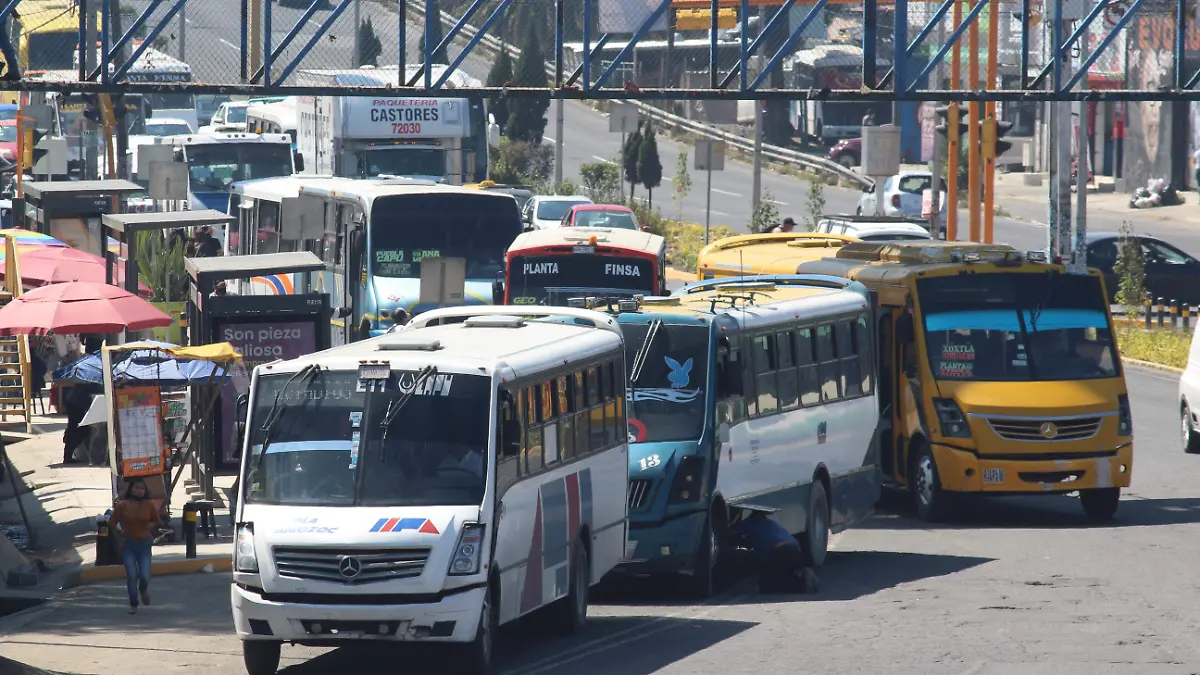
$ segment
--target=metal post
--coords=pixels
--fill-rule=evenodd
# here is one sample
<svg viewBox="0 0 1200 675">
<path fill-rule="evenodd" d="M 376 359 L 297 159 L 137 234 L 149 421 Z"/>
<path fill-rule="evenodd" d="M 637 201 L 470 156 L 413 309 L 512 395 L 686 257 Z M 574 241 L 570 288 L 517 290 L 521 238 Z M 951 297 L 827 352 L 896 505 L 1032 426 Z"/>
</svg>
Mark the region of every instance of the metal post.
<svg viewBox="0 0 1200 675">
<path fill-rule="evenodd" d="M 1070 102 L 1060 101 L 1051 104 L 1054 108 L 1054 117 L 1050 131 L 1054 149 L 1053 180 L 1054 185 L 1052 218 L 1049 229 L 1053 231 L 1051 256 L 1060 256 L 1065 262 L 1071 241 L 1071 193 L 1070 189 L 1071 175 L 1071 129 Z M 1052 3 L 1055 12 L 1051 33 L 1052 85 L 1057 93 L 1062 86 L 1063 59 L 1058 53 L 1063 42 L 1064 24 L 1061 3 Z"/>
<path fill-rule="evenodd" d="M 992 146 L 985 153 L 983 184 L 984 197 L 982 242 L 993 243 L 994 225 L 994 204 L 996 153 L 993 133 Z M 1002 90 L 999 80 L 998 69 L 998 38 L 999 32 L 998 19 L 1002 6 L 1000 2 L 992 2 L 988 8 L 988 47 L 986 81 L 984 89 Z M 997 118 L 995 101 L 988 101 L 985 106 L 985 113 L 993 127 Z M 1005 17 L 1005 25 L 1009 19 Z"/>
<path fill-rule="evenodd" d="M 186 1 L 182 3 L 178 16 L 178 46 L 179 60 L 186 62 L 186 27 L 187 23 L 186 14 Z"/>
<path fill-rule="evenodd" d="M 909 78 L 907 74 L 908 48 L 908 1 L 897 1 L 893 7 L 893 17 L 894 21 L 893 36 L 894 53 L 893 62 L 893 91 L 899 94 L 908 90 Z M 893 100 L 893 112 L 892 116 L 893 124 L 899 126 L 901 118 L 901 102 L 898 95 Z"/>
<path fill-rule="evenodd" d="M 706 203 L 705 230 L 705 245 L 707 246 L 710 241 L 710 227 L 711 217 L 712 171 L 711 167 L 712 153 L 711 151 L 712 145 L 708 143 L 708 151 L 707 155 L 708 159 L 707 166 L 709 167 L 706 172 L 707 176 Z"/>
<path fill-rule="evenodd" d="M 84 180 L 96 180 L 99 176 L 99 156 L 95 133 L 96 126 L 80 116 L 80 137 L 84 147 Z M 85 16 L 86 28 L 86 47 L 80 50 L 86 63 L 86 72 L 91 73 L 96 69 L 97 53 L 96 45 L 98 40 L 97 14 L 94 3 L 99 0 L 92 0 L 89 4 L 88 10 Z"/>
<path fill-rule="evenodd" d="M 183 532 L 185 543 L 185 558 L 190 559 L 197 558 L 196 541 L 197 517 L 197 506 L 194 501 L 190 501 L 183 506 Z"/>
<path fill-rule="evenodd" d="M 361 25 L 360 0 L 353 0 L 353 20 L 354 34 L 352 60 L 351 67 L 358 68 L 361 64 L 361 32 L 360 34 Z M 399 72 L 399 80 L 404 81 L 404 72 Z M 401 20 L 405 19 L 402 14 Z"/>
<path fill-rule="evenodd" d="M 250 43 L 249 48 L 249 73 L 257 72 L 262 65 L 262 36 L 263 32 L 262 21 L 262 0 L 249 0 L 250 7 L 249 26 Z"/>
<path fill-rule="evenodd" d="M 1088 178 L 1091 168 L 1089 148 L 1089 123 L 1086 104 L 1082 102 L 1075 102 L 1078 112 L 1077 141 L 1077 188 L 1075 212 L 1075 239 L 1073 245 L 1073 254 L 1070 259 L 1069 271 L 1078 274 L 1086 274 L 1087 188 Z M 1085 64 L 1089 55 L 1089 36 L 1086 31 L 1078 40 L 1081 64 Z M 1091 0 L 1083 0 L 1083 11 L 1085 15 L 1091 11 Z M 1083 80 L 1085 89 L 1087 80 L 1085 74 Z"/>
<path fill-rule="evenodd" d="M 555 116 L 554 175 L 555 187 L 563 182 L 563 146 L 564 124 L 564 104 L 563 99 L 559 98 L 555 103 L 556 109 Z"/>
<path fill-rule="evenodd" d="M 240 20 L 241 18 L 239 49 L 240 53 L 240 76 L 242 84 L 246 82 L 250 71 L 248 69 L 249 65 L 248 61 L 250 10 L 249 8 L 250 0 L 240 0 Z"/>
<path fill-rule="evenodd" d="M 398 40 L 398 72 L 401 77 L 406 77 L 407 41 L 407 0 L 399 0 L 398 7 L 398 24 L 397 28 Z"/>
<path fill-rule="evenodd" d="M 263 54 L 264 63 L 263 84 L 269 88 L 272 84 L 272 70 L 273 66 L 272 51 L 272 36 L 273 38 L 272 14 L 273 0 L 264 0 L 265 5 L 263 15 L 263 20 L 264 24 L 262 32 L 264 41 Z"/>
<path fill-rule="evenodd" d="M 761 201 L 762 148 L 763 134 L 763 101 L 754 99 L 755 110 L 754 125 L 754 139 L 752 173 L 752 209 L 757 209 Z"/>
<path fill-rule="evenodd" d="M 943 150 L 940 136 L 934 133 L 934 146 L 931 167 L 931 172 L 933 179 L 931 186 L 931 201 L 930 232 L 935 239 L 942 238 L 942 225 L 940 217 L 941 198 L 939 186 L 939 179 L 942 173 L 942 154 Z M 944 61 L 939 60 L 935 70 L 935 85 L 930 89 L 939 90 L 944 86 Z M 936 32 L 936 39 L 939 46 L 945 43 L 945 23 L 944 18 L 939 20 Z M 948 194 L 948 200 L 952 197 Z"/>
<path fill-rule="evenodd" d="M 981 170 L 980 104 L 972 101 L 969 105 L 968 174 L 968 212 L 969 240 L 973 242 L 981 241 L 980 221 L 982 196 L 980 190 Z M 979 33 L 978 18 L 974 16 L 968 29 L 968 64 L 967 71 L 968 89 L 976 92 L 979 88 Z M 973 0 L 972 9 L 982 0 Z"/>
<path fill-rule="evenodd" d="M 956 240 L 958 236 L 958 193 L 960 189 L 958 181 L 960 154 L 960 140 L 958 130 L 959 121 L 961 117 L 960 106 L 956 103 L 949 103 L 948 124 L 951 133 L 948 137 L 947 152 L 948 174 L 946 240 Z M 961 65 L 962 51 L 961 40 L 956 40 L 951 63 L 950 88 L 956 90 L 961 88 Z M 962 22 L 962 3 L 956 1 L 953 8 L 953 19 L 954 31 L 957 32 Z"/>
</svg>

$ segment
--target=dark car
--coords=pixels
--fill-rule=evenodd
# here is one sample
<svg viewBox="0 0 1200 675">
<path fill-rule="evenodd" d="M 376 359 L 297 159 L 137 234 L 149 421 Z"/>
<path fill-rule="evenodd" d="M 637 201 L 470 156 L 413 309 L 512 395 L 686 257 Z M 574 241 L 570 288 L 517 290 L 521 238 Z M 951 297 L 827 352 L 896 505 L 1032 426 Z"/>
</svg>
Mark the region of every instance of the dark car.
<svg viewBox="0 0 1200 675">
<path fill-rule="evenodd" d="M 862 142 L 862 138 L 847 138 L 839 141 L 831 148 L 828 154 L 828 158 L 848 169 L 861 165 Z M 893 126 L 889 124 L 881 125 L 887 127 Z"/>
<path fill-rule="evenodd" d="M 1129 238 L 1140 244 L 1145 270 L 1145 288 L 1152 298 L 1162 298 L 1166 301 L 1177 301 L 1192 305 L 1200 305 L 1200 261 L 1176 247 L 1158 238 L 1145 235 L 1134 235 Z M 1087 266 L 1100 270 L 1104 277 L 1105 285 L 1111 301 L 1115 302 L 1115 297 L 1119 289 L 1119 281 L 1114 270 L 1118 257 L 1121 235 L 1113 232 L 1089 232 L 1087 238 Z"/>
</svg>

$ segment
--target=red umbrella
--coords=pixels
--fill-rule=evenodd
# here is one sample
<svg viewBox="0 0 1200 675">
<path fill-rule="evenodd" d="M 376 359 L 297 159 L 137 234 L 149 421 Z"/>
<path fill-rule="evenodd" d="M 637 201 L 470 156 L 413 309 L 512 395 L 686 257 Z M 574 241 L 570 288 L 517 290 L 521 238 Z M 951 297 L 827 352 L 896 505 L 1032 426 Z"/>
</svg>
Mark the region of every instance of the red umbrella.
<svg viewBox="0 0 1200 675">
<path fill-rule="evenodd" d="M 29 291 L 0 309 L 0 335 L 34 334 L 42 335 L 52 331 L 58 334 L 105 334 L 167 326 L 172 324 L 171 318 L 144 300 L 116 286 L 90 282 L 76 282 L 46 286 Z"/>
<path fill-rule="evenodd" d="M 41 285 L 81 281 L 85 282 L 104 283 L 106 274 L 106 260 L 100 256 L 68 247 L 41 247 L 41 248 L 20 253 L 20 271 L 24 285 Z M 119 262 L 114 269 L 116 280 L 123 282 L 125 275 L 125 263 Z M 151 289 L 143 283 L 139 283 L 139 291 L 141 295 L 148 296 L 152 295 Z M 0 279 L 4 275 L 0 271 Z"/>
</svg>

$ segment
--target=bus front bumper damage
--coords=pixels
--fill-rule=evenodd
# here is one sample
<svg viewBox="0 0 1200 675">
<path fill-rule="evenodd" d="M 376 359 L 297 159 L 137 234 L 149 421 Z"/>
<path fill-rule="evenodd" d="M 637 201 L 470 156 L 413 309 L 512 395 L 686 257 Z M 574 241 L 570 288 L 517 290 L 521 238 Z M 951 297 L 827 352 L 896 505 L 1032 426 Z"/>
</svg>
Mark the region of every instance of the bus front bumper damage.
<svg viewBox="0 0 1200 675">
<path fill-rule="evenodd" d="M 350 640 L 457 642 L 470 642 L 475 638 L 486 588 L 481 586 L 461 592 L 446 594 L 440 598 L 393 604 L 335 604 L 337 596 L 331 597 L 329 604 L 314 604 L 320 597 L 312 594 L 303 602 L 279 602 L 258 590 L 231 583 L 231 599 L 236 632 L 240 640 L 266 640 L 316 646 L 343 644 Z"/>
<path fill-rule="evenodd" d="M 933 445 L 933 454 L 942 488 L 948 491 L 996 494 L 1064 493 L 1095 488 L 1129 487 L 1132 474 L 1133 443 L 1128 442 L 1111 451 L 1080 453 L 1082 457 L 1071 457 L 1068 452 L 1051 458 L 1033 456 L 1028 460 L 1012 455 L 996 458 L 938 444 Z"/>
</svg>

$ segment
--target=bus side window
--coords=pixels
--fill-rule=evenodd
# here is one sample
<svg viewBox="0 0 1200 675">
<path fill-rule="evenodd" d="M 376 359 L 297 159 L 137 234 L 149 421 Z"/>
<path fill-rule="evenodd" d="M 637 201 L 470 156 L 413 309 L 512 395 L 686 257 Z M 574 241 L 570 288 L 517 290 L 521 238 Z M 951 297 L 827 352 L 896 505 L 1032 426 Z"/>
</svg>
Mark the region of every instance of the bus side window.
<svg viewBox="0 0 1200 675">
<path fill-rule="evenodd" d="M 837 323 L 837 351 L 841 366 L 841 390 L 844 397 L 856 397 L 862 395 L 862 384 L 860 358 L 857 352 L 857 344 L 853 334 L 853 323 L 847 319 Z"/>
<path fill-rule="evenodd" d="M 871 334 L 867 316 L 861 314 L 854 322 L 854 334 L 859 358 L 861 378 L 861 392 L 865 395 L 873 394 L 873 365 L 870 338 Z"/>
<path fill-rule="evenodd" d="M 605 445 L 619 444 L 627 437 L 628 429 L 622 429 L 618 411 L 619 396 L 617 392 L 621 390 L 624 380 L 623 372 L 620 366 L 611 361 L 602 366 L 604 390 Z"/>
<path fill-rule="evenodd" d="M 498 437 L 496 474 L 498 491 L 502 493 L 519 479 L 520 445 L 521 445 L 518 400 L 511 390 L 501 390 L 501 401 L 498 416 L 500 421 Z"/>
<path fill-rule="evenodd" d="M 528 434 L 531 408 L 528 396 L 528 388 L 517 391 L 517 400 L 515 412 L 519 425 L 519 455 L 517 459 L 519 474 L 523 476 L 528 475 L 528 470 L 526 465 L 529 447 L 529 438 Z"/>
<path fill-rule="evenodd" d="M 764 415 L 777 412 L 778 408 L 777 391 L 777 374 L 778 362 L 775 341 L 773 334 L 755 336 L 753 344 L 755 375 L 755 380 L 757 395 L 757 415 Z"/>
<path fill-rule="evenodd" d="M 586 411 L 581 414 L 586 432 L 588 451 L 594 451 L 606 446 L 606 438 L 604 408 L 604 393 L 605 385 L 602 367 L 590 366 L 587 371 Z"/>
<path fill-rule="evenodd" d="M 833 323 L 820 325 L 816 331 L 816 339 L 818 367 L 822 402 L 834 401 L 839 398 L 839 372 Z"/>
<path fill-rule="evenodd" d="M 544 425 L 543 430 L 543 460 L 545 466 L 549 466 L 558 460 L 558 445 L 557 426 L 559 422 L 557 418 L 559 412 L 556 407 L 555 383 L 551 380 L 547 380 L 541 383 L 542 408 Z"/>
<path fill-rule="evenodd" d="M 800 392 L 801 405 L 806 407 L 820 404 L 820 381 L 814 347 L 813 328 L 803 328 L 796 331 L 795 335 L 797 363 L 799 368 Z"/>
<path fill-rule="evenodd" d="M 258 230 L 257 253 L 279 253 L 280 238 L 279 233 L 279 204 L 261 199 L 257 204 L 258 208 Z"/>
<path fill-rule="evenodd" d="M 528 422 L 526 440 L 526 467 L 527 475 L 538 474 L 543 468 L 543 424 L 545 419 L 542 415 L 541 387 L 537 384 L 526 389 L 527 399 L 527 418 Z"/>
<path fill-rule="evenodd" d="M 798 373 L 796 366 L 792 331 L 779 332 L 776 337 L 777 343 L 779 367 L 778 384 L 778 391 L 781 410 L 791 410 L 799 406 L 799 396 Z"/>
<path fill-rule="evenodd" d="M 559 419 L 558 424 L 558 455 L 563 462 L 573 458 L 575 445 L 574 394 L 573 389 L 574 379 L 573 375 L 558 376 L 556 383 Z"/>
</svg>

